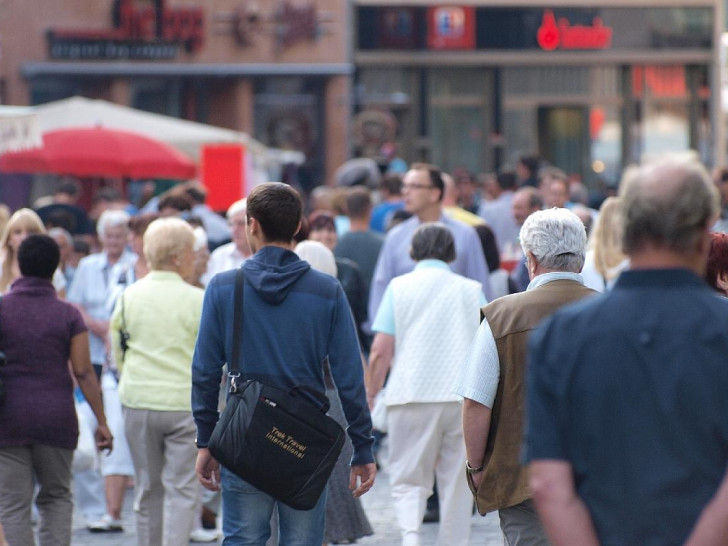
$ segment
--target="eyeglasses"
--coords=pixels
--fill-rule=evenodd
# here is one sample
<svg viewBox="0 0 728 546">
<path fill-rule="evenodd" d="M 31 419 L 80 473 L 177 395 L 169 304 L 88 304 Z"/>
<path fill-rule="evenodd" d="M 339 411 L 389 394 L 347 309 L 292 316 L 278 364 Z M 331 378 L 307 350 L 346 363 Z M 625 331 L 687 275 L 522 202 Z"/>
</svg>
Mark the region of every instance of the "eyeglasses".
<svg viewBox="0 0 728 546">
<path fill-rule="evenodd" d="M 423 184 L 415 183 L 405 183 L 403 184 L 402 185 L 402 190 L 411 190 L 428 189 L 432 189 L 436 186 Z"/>
</svg>

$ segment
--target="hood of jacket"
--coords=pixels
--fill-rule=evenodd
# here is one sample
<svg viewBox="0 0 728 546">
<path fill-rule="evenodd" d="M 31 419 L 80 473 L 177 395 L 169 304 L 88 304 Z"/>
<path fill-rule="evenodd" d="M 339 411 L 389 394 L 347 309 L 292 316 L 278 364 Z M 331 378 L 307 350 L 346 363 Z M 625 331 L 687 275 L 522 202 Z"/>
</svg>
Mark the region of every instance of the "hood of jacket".
<svg viewBox="0 0 728 546">
<path fill-rule="evenodd" d="M 295 282 L 310 269 L 310 264 L 302 260 L 292 251 L 274 246 L 264 246 L 254 256 L 244 262 L 243 267 L 247 281 L 256 291 L 263 300 L 270 304 L 277 305 L 284 301 Z"/>
</svg>

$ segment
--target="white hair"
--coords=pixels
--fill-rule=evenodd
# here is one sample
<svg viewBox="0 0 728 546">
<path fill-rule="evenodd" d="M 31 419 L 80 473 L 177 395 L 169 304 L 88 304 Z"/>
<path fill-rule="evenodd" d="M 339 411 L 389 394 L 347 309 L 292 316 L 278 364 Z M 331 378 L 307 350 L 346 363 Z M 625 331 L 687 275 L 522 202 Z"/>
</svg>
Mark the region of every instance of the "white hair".
<svg viewBox="0 0 728 546">
<path fill-rule="evenodd" d="M 335 262 L 335 258 L 331 250 L 322 243 L 317 241 L 305 240 L 297 244 L 294 251 L 301 259 L 307 261 L 313 269 L 320 271 L 334 277 L 337 277 L 337 267 Z"/>
<path fill-rule="evenodd" d="M 129 226 L 130 216 L 126 211 L 119 209 L 108 209 L 102 213 L 97 222 L 97 233 L 100 238 L 103 238 L 107 229 L 115 227 L 124 227 L 128 232 Z"/>
<path fill-rule="evenodd" d="M 525 255 L 530 251 L 542 267 L 552 270 L 579 273 L 583 268 L 587 238 L 585 227 L 579 218 L 572 212 L 564 208 L 552 208 L 541 211 L 537 211 L 531 214 L 524 223 L 520 231 L 520 242 Z"/>
<path fill-rule="evenodd" d="M 240 212 L 245 212 L 247 209 L 247 199 L 245 198 L 234 202 L 231 204 L 226 213 L 227 218 L 229 221 L 232 217 Z"/>
<path fill-rule="evenodd" d="M 208 238 L 205 229 L 202 227 L 198 226 L 193 228 L 195 239 L 194 247 L 193 248 L 194 252 L 197 252 L 208 245 Z"/>
</svg>

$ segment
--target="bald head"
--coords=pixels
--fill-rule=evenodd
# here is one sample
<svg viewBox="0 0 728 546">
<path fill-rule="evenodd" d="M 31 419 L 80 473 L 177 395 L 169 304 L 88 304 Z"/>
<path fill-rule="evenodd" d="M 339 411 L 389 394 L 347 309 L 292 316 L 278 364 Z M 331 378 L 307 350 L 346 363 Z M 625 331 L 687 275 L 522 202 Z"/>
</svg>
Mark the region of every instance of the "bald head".
<svg viewBox="0 0 728 546">
<path fill-rule="evenodd" d="M 690 253 L 718 215 L 719 203 L 717 192 L 706 170 L 698 162 L 687 159 L 667 158 L 638 168 L 632 174 L 623 194 L 624 230 L 623 246 L 626 253 L 632 254 L 648 247 L 661 249 L 680 254 Z"/>
</svg>

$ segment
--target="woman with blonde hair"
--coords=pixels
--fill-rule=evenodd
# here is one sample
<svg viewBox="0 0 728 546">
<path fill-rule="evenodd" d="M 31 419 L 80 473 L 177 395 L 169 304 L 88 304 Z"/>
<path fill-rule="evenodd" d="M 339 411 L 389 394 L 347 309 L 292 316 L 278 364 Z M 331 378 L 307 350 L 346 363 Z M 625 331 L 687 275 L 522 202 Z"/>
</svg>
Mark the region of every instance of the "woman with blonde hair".
<svg viewBox="0 0 728 546">
<path fill-rule="evenodd" d="M 169 217 L 154 220 L 143 235 L 143 251 L 150 270 L 147 275 L 130 286 L 118 297 L 110 323 L 110 329 L 115 359 L 120 372 L 119 397 L 123 406 L 126 436 L 131 452 L 135 475 L 135 504 L 137 541 L 140 546 L 176 546 L 188 543 L 195 519 L 199 491 L 195 473 L 197 450 L 195 444 L 196 428 L 192 418 L 191 399 L 191 365 L 199 324 L 204 291 L 183 281 L 194 271 L 194 231 L 184 220 Z"/>
<path fill-rule="evenodd" d="M 620 197 L 609 197 L 603 202 L 595 225 L 588 243 L 584 266 L 581 273 L 586 286 L 600 292 L 610 290 L 620 273 L 629 266 L 629 261 L 622 250 L 622 202 Z"/>
<path fill-rule="evenodd" d="M 37 234 L 45 234 L 46 230 L 40 218 L 33 210 L 23 207 L 10 216 L 0 239 L 0 258 L 2 262 L 0 269 L 0 294 L 7 292 L 14 281 L 20 277 L 20 273 L 17 256 L 18 247 L 28 235 Z M 65 297 L 66 282 L 62 273 L 57 269 L 52 278 L 53 285 L 60 297 Z"/>
</svg>

